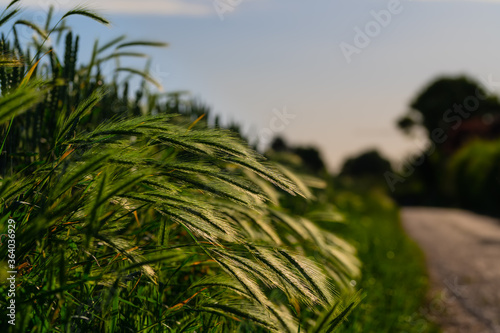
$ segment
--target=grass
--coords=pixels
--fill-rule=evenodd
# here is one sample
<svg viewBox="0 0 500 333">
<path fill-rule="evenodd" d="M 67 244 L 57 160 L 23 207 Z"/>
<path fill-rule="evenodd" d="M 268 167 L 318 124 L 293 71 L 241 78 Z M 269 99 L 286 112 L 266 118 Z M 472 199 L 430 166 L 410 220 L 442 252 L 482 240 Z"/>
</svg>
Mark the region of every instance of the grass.
<svg viewBox="0 0 500 333">
<path fill-rule="evenodd" d="M 3 137 L 0 164 L 0 220 L 4 226 L 9 218 L 16 220 L 16 295 L 18 323 L 13 327 L 2 321 L 0 326 L 11 331 L 52 332 L 92 331 L 107 332 L 232 332 L 236 331 L 297 332 L 331 332 L 340 325 L 360 299 L 345 283 L 359 272 L 354 246 L 319 227 L 317 218 L 328 220 L 328 213 L 316 208 L 299 215 L 279 204 L 294 197 L 306 206 L 316 202 L 305 183 L 292 172 L 266 160 L 235 132 L 208 125 L 209 110 L 202 106 L 161 95 L 148 88 L 147 82 L 155 83 L 148 72 L 116 66 L 114 77 L 101 77 L 100 66 L 103 62 L 132 54 L 116 52 L 122 48 L 164 45 L 147 41 L 126 42 L 120 37 L 101 46 L 96 41 L 89 64 L 77 64 L 78 40 L 62 19 L 78 14 L 104 24 L 108 21 L 78 6 L 53 24 L 51 11 L 44 29 L 33 29 L 38 33 L 28 45 L 21 45 L 15 33 L 0 41 L 2 53 L 10 55 L 12 62 L 0 67 L 0 131 Z M 143 84 L 133 99 L 129 97 L 127 82 L 118 80 L 118 74 L 125 71 L 142 77 Z M 14 19 L 19 12 L 16 7 L 0 16 L 1 25 Z M 0 290 L 2 308 L 7 307 L 7 284 L 2 284 Z M 7 241 L 2 241 L 0 251 L 7 253 Z"/>
<path fill-rule="evenodd" d="M 363 264 L 361 272 L 362 278 L 356 282 L 356 286 L 364 291 L 365 296 L 360 306 L 351 313 L 348 323 L 341 328 L 339 332 L 440 332 L 437 327 L 426 315 L 427 302 L 426 295 L 429 283 L 423 255 L 420 249 L 406 234 L 402 228 L 399 213 L 399 208 L 381 191 L 363 192 L 350 190 L 337 195 L 337 204 L 344 209 L 347 215 L 347 219 L 351 221 L 345 228 L 342 233 L 356 244 L 359 257 Z"/>
<path fill-rule="evenodd" d="M 240 134 L 213 125 L 209 108 L 175 94 L 158 94 L 147 86 L 156 83 L 147 70 L 119 67 L 120 56 L 145 57 L 143 52 L 128 51 L 129 47 L 162 46 L 166 44 L 147 41 L 126 41 L 123 36 L 102 44 L 96 41 L 89 64 L 78 64 L 79 41 L 63 20 L 77 14 L 104 24 L 107 20 L 79 6 L 53 24 L 51 11 L 44 28 L 32 25 L 36 35 L 29 45 L 20 45 L 15 32 L 15 24 L 31 25 L 23 20 L 13 22 L 11 40 L 3 36 L 0 45 L 4 61 L 0 66 L 0 132 L 2 136 L 0 153 L 0 221 L 7 231 L 7 218 L 16 220 L 16 246 L 18 322 L 14 328 L 1 321 L 3 331 L 56 332 L 90 331 L 107 332 L 306 332 L 433 332 L 433 327 L 420 312 L 427 282 L 420 252 L 401 231 L 396 207 L 382 195 L 358 195 L 353 191 L 326 187 L 328 176 L 320 179 L 287 163 L 278 164 L 254 151 Z M 144 82 L 133 99 L 129 93 L 127 79 L 119 80 L 122 72 L 140 76 Z M 14 0 L 0 18 L 3 27 L 20 13 Z M 100 66 L 107 61 L 117 61 L 113 77 L 101 77 Z M 0 285 L 1 307 L 7 307 L 7 284 Z M 359 307 L 359 287 L 367 294 Z M 7 242 L 1 242 L 0 251 L 7 254 Z M 342 323 L 351 312 L 347 326 Z"/>
</svg>

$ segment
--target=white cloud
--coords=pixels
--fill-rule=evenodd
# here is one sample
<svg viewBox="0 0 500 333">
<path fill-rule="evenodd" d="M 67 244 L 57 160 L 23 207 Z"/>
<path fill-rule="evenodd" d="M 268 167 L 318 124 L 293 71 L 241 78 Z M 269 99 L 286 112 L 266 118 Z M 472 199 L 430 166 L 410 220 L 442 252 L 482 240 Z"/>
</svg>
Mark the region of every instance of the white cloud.
<svg viewBox="0 0 500 333">
<path fill-rule="evenodd" d="M 69 0 L 22 0 L 20 3 L 22 7 L 28 7 L 35 10 L 40 9 L 47 10 L 51 4 L 57 9 L 66 10 L 70 9 L 79 4 L 83 4 L 88 7 L 96 10 L 102 14 L 142 14 L 171 16 L 204 16 L 214 14 L 214 10 L 212 6 L 212 2 L 206 0 L 202 1 L 198 0 L 193 1 L 179 0 L 112 0 L 88 1 L 84 2 Z M 0 0 L 0 6 L 5 7 L 11 0 Z"/>
</svg>

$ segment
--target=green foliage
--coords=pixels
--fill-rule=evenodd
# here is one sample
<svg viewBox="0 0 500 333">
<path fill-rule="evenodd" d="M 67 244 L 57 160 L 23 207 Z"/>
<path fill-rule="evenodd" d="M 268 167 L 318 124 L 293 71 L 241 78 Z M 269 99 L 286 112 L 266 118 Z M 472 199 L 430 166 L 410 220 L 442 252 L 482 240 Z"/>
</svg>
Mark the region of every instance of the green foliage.
<svg viewBox="0 0 500 333">
<path fill-rule="evenodd" d="M 388 171 L 381 168 L 378 175 L 369 171 L 366 174 L 362 172 L 351 177 L 341 176 L 331 179 L 325 178 L 322 185 L 306 177 L 302 180 L 315 187 L 310 190 L 316 198 L 327 198 L 325 202 L 334 202 L 335 206 L 321 208 L 322 213 L 318 214 L 318 202 L 312 202 L 307 205 L 302 205 L 294 200 L 288 200 L 282 204 L 297 213 L 313 217 L 320 228 L 332 231 L 336 235 L 345 237 L 355 246 L 362 265 L 358 277 L 345 282 L 361 290 L 362 302 L 350 314 L 346 323 L 338 328 L 340 332 L 439 332 L 438 328 L 430 321 L 425 297 L 428 285 L 428 279 L 422 254 L 417 245 L 408 238 L 401 226 L 397 207 L 387 194 L 387 187 L 383 180 L 383 171 Z M 269 155 L 290 167 L 301 162 L 299 157 L 289 153 L 294 150 L 281 140 L 275 140 L 272 151 Z M 369 170 L 373 164 L 361 165 L 361 169 Z M 320 318 L 315 327 L 322 327 Z"/>
<path fill-rule="evenodd" d="M 471 142 L 456 153 L 450 161 L 448 168 L 448 179 L 452 193 L 460 206 L 479 211 L 485 213 L 499 215 L 500 211 L 498 204 L 498 199 L 500 196 L 500 141 L 487 141 L 477 140 Z"/>
<path fill-rule="evenodd" d="M 364 152 L 355 157 L 350 158 L 345 161 L 343 165 L 340 173 L 342 176 L 359 177 L 370 177 L 383 178 L 385 172 L 391 171 L 392 167 L 389 161 L 380 155 L 378 151 L 374 150 L 371 150 Z"/>
<path fill-rule="evenodd" d="M 400 204 L 462 207 L 490 214 L 500 214 L 495 199 L 498 194 L 495 188 L 498 184 L 496 166 L 497 161 L 494 145 L 486 140 L 499 140 L 500 105 L 498 97 L 485 91 L 477 81 L 464 76 L 457 77 L 440 77 L 429 84 L 415 98 L 408 113 L 398 121 L 398 127 L 408 133 L 419 127 L 427 132 L 430 143 L 426 149 L 409 158 L 399 171 L 404 181 L 398 182 L 394 195 Z M 476 139 L 485 140 L 480 143 L 469 144 Z"/>
<path fill-rule="evenodd" d="M 21 46 L 15 34 L 12 41 L 1 38 L 2 55 L 11 57 L 0 69 L 0 118 L 2 138 L 0 207 L 2 226 L 10 217 L 16 221 L 17 305 L 17 329 L 30 332 L 77 331 L 121 332 L 125 331 L 182 332 L 195 331 L 214 332 L 255 331 L 296 332 L 301 331 L 330 332 L 340 324 L 359 301 L 359 296 L 348 289 L 348 281 L 358 274 L 359 266 L 354 247 L 331 232 L 326 232 L 319 224 L 337 218 L 318 205 L 312 205 L 300 214 L 279 204 L 294 196 L 305 202 L 313 196 L 306 182 L 289 170 L 266 161 L 238 136 L 227 130 L 208 127 L 205 107 L 196 102 L 183 100 L 177 95 L 162 96 L 148 91 L 145 81 L 153 81 L 147 70 L 125 69 L 145 80 L 134 99 L 129 97 L 127 82 L 119 83 L 117 74 L 125 70 L 117 62 L 115 75 L 110 82 L 99 73 L 103 62 L 143 54 L 118 51 L 126 47 L 164 45 L 146 41 L 126 42 L 120 37 L 102 45 L 95 43 L 89 64 L 77 66 L 78 40 L 61 20 L 74 15 L 81 15 L 102 23 L 108 22 L 91 11 L 79 7 L 67 13 L 53 26 L 50 11 L 45 28 L 33 28 L 38 33 L 29 45 Z M 6 305 L 6 284 L 0 287 L 2 308 Z M 59 57 L 57 40 L 64 40 L 63 56 Z M 15 15 L 8 12 L 1 21 L 5 23 Z M 0 245 L 3 254 L 7 252 L 7 242 Z"/>
<path fill-rule="evenodd" d="M 467 119 L 471 115 L 463 117 L 467 112 L 461 114 L 456 112 L 455 106 L 466 104 L 471 97 L 476 98 L 479 104 L 477 110 L 473 110 L 475 115 L 491 112 L 499 113 L 500 109 L 500 105 L 496 97 L 487 94 L 481 86 L 477 82 L 467 77 L 462 76 L 458 77 L 441 77 L 436 79 L 423 89 L 414 100 L 411 105 L 411 110 L 403 117 L 398 122 L 398 126 L 407 133 L 417 125 L 423 127 L 431 139 L 432 131 L 437 128 L 441 128 L 447 131 L 451 125 L 455 126 L 457 120 L 453 116 L 463 120 Z"/>
<path fill-rule="evenodd" d="M 340 328 L 338 332 L 439 332 L 438 328 L 431 321 L 425 298 L 428 287 L 428 279 L 423 255 L 417 245 L 409 239 L 403 230 L 400 223 L 399 210 L 383 191 L 376 189 L 369 190 L 361 185 L 359 189 L 350 188 L 337 190 L 336 202 L 352 223 L 344 226 L 338 225 L 333 230 L 337 233 L 343 234 L 349 239 L 355 242 L 360 259 L 363 263 L 360 279 L 355 280 L 357 287 L 363 290 L 364 297 L 362 302 L 350 315 L 347 324 Z"/>
<path fill-rule="evenodd" d="M 275 156 L 276 154 L 287 155 L 291 154 L 295 157 L 300 159 L 300 163 L 296 163 L 294 167 L 303 170 L 304 172 L 312 174 L 316 176 L 324 177 L 327 173 L 326 166 L 321 156 L 320 152 L 317 148 L 313 147 L 291 147 L 287 146 L 283 139 L 277 136 L 272 142 L 270 151 L 267 153 Z"/>
</svg>

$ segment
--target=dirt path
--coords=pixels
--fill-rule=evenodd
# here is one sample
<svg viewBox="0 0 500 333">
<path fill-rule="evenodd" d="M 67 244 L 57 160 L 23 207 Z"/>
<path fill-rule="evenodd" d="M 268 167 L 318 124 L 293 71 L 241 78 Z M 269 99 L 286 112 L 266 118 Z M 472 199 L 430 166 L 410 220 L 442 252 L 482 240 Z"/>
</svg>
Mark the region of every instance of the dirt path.
<svg viewBox="0 0 500 333">
<path fill-rule="evenodd" d="M 441 324 L 444 332 L 476 333 L 489 332 L 500 333 L 500 221 L 486 217 L 459 210 L 428 208 L 404 208 L 401 212 L 404 227 L 408 233 L 421 247 L 425 254 L 431 280 L 432 290 L 430 312 L 437 322 Z"/>
</svg>

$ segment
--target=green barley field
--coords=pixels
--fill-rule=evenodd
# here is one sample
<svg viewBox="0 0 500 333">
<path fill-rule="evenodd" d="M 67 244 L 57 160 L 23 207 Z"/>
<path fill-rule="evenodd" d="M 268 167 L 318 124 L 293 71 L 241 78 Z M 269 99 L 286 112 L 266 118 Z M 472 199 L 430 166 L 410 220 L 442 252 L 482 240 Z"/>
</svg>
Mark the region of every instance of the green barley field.
<svg viewBox="0 0 500 333">
<path fill-rule="evenodd" d="M 227 130 L 214 121 L 210 108 L 200 102 L 175 94 L 161 93 L 148 70 L 119 66 L 123 57 L 145 57 L 151 48 L 164 46 L 163 41 L 131 40 L 122 37 L 95 42 L 90 62 L 80 62 L 79 31 L 71 30 L 71 20 L 78 15 L 93 24 L 108 24 L 108 20 L 90 9 L 78 6 L 62 15 L 50 11 L 43 26 L 19 18 L 23 1 L 13 1 L 2 9 L 0 51 L 0 234 L 0 324 L 2 332 L 428 332 L 438 332 L 424 314 L 427 279 L 421 253 L 401 230 L 397 207 L 380 188 L 361 192 L 356 185 L 340 183 L 326 172 L 313 172 L 304 166 L 298 153 L 257 152 L 235 126 Z M 101 75 L 102 66 L 109 63 L 115 64 L 114 73 L 126 73 L 143 83 L 137 91 L 130 91 L 128 81 Z M 34 31 L 30 43 L 21 43 L 16 32 L 22 26 Z"/>
</svg>

